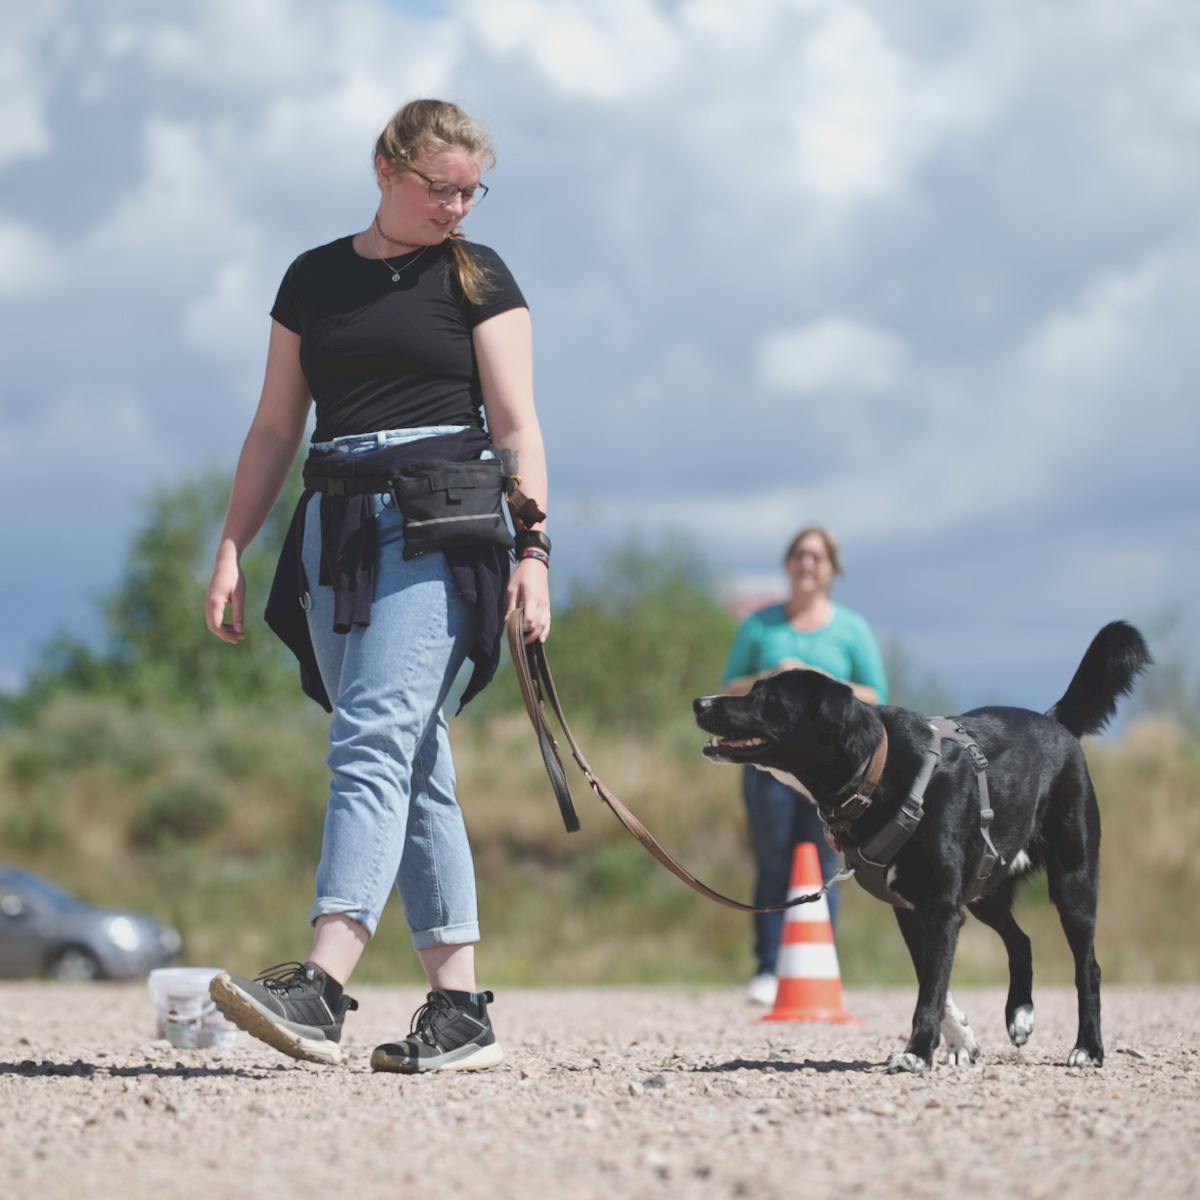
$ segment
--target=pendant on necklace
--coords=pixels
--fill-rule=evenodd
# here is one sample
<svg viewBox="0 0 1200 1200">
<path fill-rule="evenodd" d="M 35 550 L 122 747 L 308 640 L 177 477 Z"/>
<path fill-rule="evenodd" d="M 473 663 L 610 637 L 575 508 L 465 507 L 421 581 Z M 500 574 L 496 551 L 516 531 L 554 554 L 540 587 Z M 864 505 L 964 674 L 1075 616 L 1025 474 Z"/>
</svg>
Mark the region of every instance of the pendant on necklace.
<svg viewBox="0 0 1200 1200">
<path fill-rule="evenodd" d="M 398 282 L 400 278 L 399 272 L 392 275 L 392 282 Z"/>
</svg>

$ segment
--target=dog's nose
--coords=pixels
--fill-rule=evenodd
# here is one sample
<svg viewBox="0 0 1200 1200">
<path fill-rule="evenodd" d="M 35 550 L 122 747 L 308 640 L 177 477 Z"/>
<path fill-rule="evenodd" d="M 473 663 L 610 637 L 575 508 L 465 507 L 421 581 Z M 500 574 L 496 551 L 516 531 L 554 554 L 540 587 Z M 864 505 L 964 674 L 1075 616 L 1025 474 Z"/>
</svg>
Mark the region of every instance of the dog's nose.
<svg viewBox="0 0 1200 1200">
<path fill-rule="evenodd" d="M 715 698 L 714 696 L 705 696 L 694 699 L 693 704 L 694 714 L 699 715 L 711 707 Z"/>
</svg>

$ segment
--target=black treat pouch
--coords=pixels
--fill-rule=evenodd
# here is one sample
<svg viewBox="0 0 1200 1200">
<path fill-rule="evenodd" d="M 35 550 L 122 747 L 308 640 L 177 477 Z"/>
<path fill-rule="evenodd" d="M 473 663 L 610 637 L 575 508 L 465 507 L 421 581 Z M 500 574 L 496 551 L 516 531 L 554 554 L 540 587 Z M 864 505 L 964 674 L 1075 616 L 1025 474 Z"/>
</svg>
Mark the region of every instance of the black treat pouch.
<svg viewBox="0 0 1200 1200">
<path fill-rule="evenodd" d="M 502 512 L 502 502 L 508 479 L 500 458 L 462 461 L 432 460 L 397 471 L 392 478 L 392 494 L 405 519 L 403 558 L 408 561 L 428 551 L 489 543 L 511 551 L 515 544 Z"/>
</svg>

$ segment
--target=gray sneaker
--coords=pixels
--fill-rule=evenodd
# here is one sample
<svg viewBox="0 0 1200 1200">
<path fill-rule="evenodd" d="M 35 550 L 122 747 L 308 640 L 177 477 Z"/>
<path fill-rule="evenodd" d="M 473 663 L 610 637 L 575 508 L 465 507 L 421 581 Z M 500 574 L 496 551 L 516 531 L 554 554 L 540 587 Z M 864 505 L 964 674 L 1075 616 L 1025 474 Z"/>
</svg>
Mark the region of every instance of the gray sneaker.
<svg viewBox="0 0 1200 1200">
<path fill-rule="evenodd" d="M 340 1039 L 345 1013 L 358 1008 L 357 1002 L 344 994 L 333 1012 L 325 998 L 326 974 L 313 963 L 289 962 L 270 968 L 251 980 L 221 971 L 210 983 L 210 995 L 220 1011 L 242 1029 L 291 1057 L 326 1064 L 337 1064 L 341 1062 Z"/>
<path fill-rule="evenodd" d="M 497 1065 L 503 1060 L 503 1051 L 496 1041 L 487 1012 L 487 1006 L 494 998 L 491 991 L 476 993 L 477 1004 L 460 1005 L 443 990 L 437 989 L 428 993 L 426 1002 L 414 1016 L 408 1038 L 399 1043 L 379 1045 L 373 1052 L 371 1062 L 372 1070 L 408 1073 L 459 1070 L 481 1070 Z"/>
</svg>

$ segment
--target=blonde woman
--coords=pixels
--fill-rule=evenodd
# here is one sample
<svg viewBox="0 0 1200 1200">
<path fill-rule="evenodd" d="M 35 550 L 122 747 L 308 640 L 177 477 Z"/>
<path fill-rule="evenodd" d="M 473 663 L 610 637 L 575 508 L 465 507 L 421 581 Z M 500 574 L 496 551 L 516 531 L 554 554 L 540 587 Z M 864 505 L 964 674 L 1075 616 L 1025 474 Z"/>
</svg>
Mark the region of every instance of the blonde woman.
<svg viewBox="0 0 1200 1200">
<path fill-rule="evenodd" d="M 810 526 L 800 531 L 791 541 L 783 561 L 791 585 L 787 602 L 752 613 L 739 628 L 729 654 L 721 684 L 724 691 L 738 695 L 748 692 L 757 679 L 791 668 L 817 669 L 849 684 L 858 699 L 871 704 L 887 703 L 887 686 L 880 652 L 867 621 L 854 611 L 832 601 L 830 593 L 834 577 L 843 573 L 836 538 L 821 526 Z M 757 873 L 755 906 L 775 906 L 786 900 L 794 846 L 804 840 L 816 844 L 826 881 L 837 871 L 838 854 L 826 843 L 817 810 L 807 799 L 769 774 L 749 765 L 743 768 L 743 793 Z M 757 969 L 746 994 L 750 1002 L 770 1005 L 775 1001 L 776 963 L 783 923 L 783 913 L 762 913 L 754 916 Z M 829 894 L 831 918 L 836 923 L 838 900 L 836 887 Z"/>
<path fill-rule="evenodd" d="M 394 472 L 432 461 L 479 462 L 509 450 L 524 493 L 545 509 L 547 490 L 544 450 L 533 398 L 530 319 L 522 294 L 498 254 L 463 239 L 458 225 L 488 191 L 481 178 L 495 157 L 484 129 L 454 104 L 421 99 L 399 109 L 377 141 L 373 162 L 381 200 L 365 229 L 300 255 L 285 274 L 274 308 L 263 393 L 241 455 L 206 604 L 206 624 L 215 635 L 234 645 L 245 636 L 240 558 L 281 491 L 315 402 L 316 426 L 306 464 L 306 489 L 281 560 L 267 619 L 299 656 L 304 689 L 332 711 L 328 762 L 332 777 L 312 911 L 313 939 L 307 961 L 270 968 L 253 980 L 221 973 L 212 984 L 214 1000 L 239 1025 L 292 1057 L 336 1064 L 344 1018 L 358 1004 L 343 991 L 395 885 L 431 990 L 407 1037 L 374 1050 L 374 1069 L 413 1072 L 486 1068 L 503 1059 L 487 1013 L 492 994 L 478 990 L 473 956 L 479 933 L 472 855 L 458 805 L 443 703 L 464 659 L 475 662 L 467 699 L 486 683 L 496 666 L 504 613 L 523 604 L 525 640 L 545 639 L 550 628 L 549 545 L 540 511 L 517 524 L 517 560 L 510 572 L 509 549 L 483 542 L 415 554 L 388 481 Z"/>
</svg>

